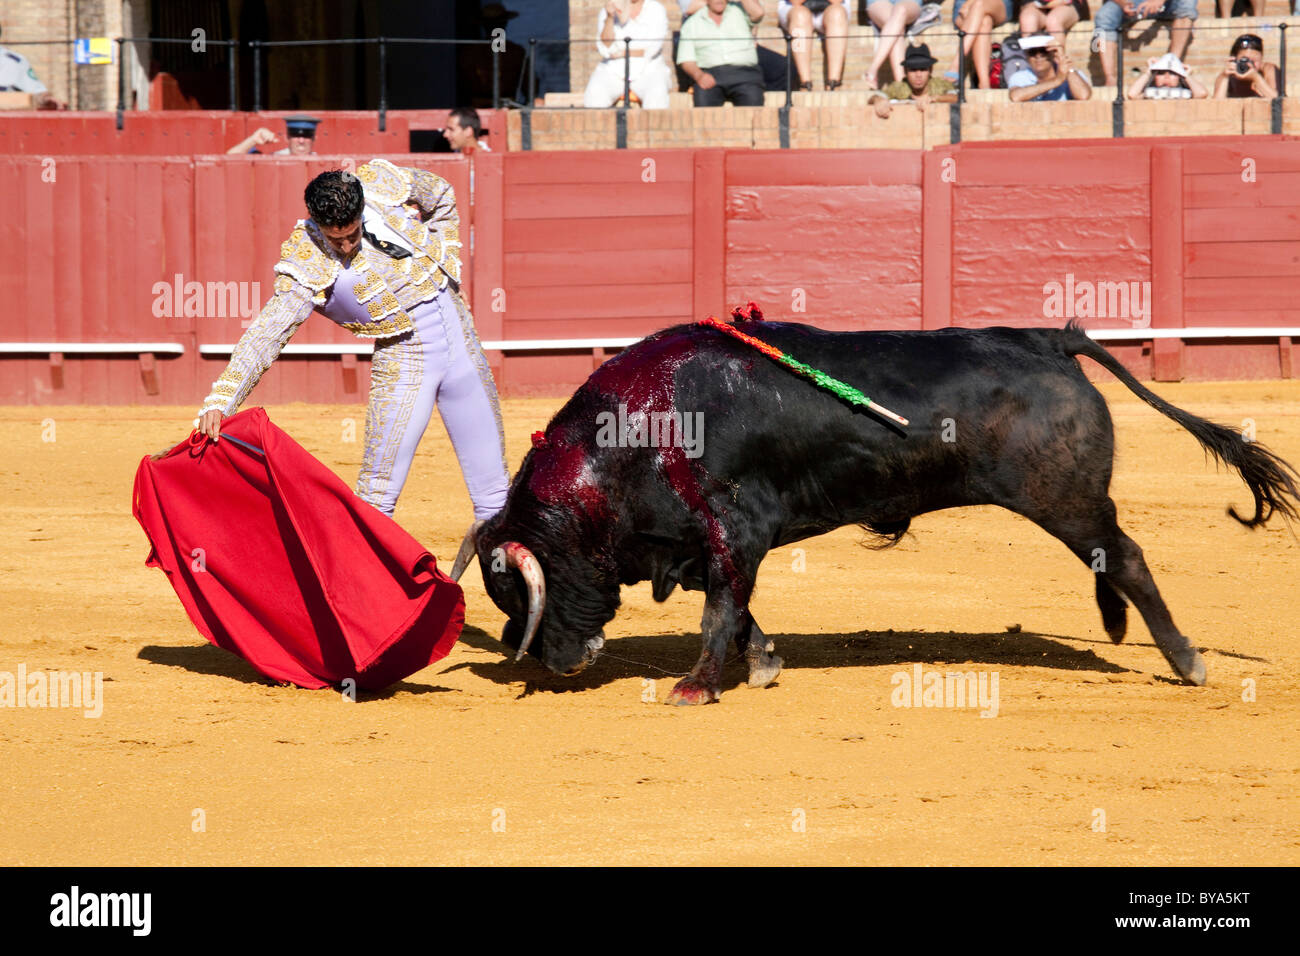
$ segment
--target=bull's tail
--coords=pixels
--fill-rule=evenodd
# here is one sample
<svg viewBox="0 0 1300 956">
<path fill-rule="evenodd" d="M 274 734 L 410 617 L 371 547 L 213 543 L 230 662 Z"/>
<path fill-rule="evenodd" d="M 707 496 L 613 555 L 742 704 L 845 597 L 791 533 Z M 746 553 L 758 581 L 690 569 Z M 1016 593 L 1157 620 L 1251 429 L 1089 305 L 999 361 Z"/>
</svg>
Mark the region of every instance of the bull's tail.
<svg viewBox="0 0 1300 956">
<path fill-rule="evenodd" d="M 1086 356 L 1108 370 L 1142 400 L 1189 431 L 1210 455 L 1236 470 L 1254 497 L 1255 515 L 1245 519 L 1230 505 L 1227 513 L 1247 527 L 1253 528 L 1265 524 L 1276 511 L 1288 520 L 1297 518 L 1296 502 L 1300 497 L 1299 476 L 1289 463 L 1271 451 L 1253 441 L 1248 441 L 1236 430 L 1204 419 L 1173 406 L 1145 387 L 1106 350 L 1088 337 L 1081 327 L 1072 322 L 1064 330 L 1062 342 L 1066 354 Z"/>
</svg>

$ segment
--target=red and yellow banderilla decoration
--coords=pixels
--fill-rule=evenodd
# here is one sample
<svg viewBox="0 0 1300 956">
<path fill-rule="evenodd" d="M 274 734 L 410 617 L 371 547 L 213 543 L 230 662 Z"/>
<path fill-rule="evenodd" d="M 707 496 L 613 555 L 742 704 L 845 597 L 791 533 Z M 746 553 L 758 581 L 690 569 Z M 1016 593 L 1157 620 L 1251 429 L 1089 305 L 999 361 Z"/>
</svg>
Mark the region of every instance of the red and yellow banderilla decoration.
<svg viewBox="0 0 1300 956">
<path fill-rule="evenodd" d="M 776 362 L 809 379 L 818 386 L 851 404 L 859 405 L 905 428 L 910 423 L 907 419 L 873 401 L 858 389 L 827 374 L 803 363 L 773 346 L 729 324 L 711 316 L 696 324 L 714 328 L 743 342 Z M 760 321 L 763 314 L 752 301 L 743 309 L 739 307 L 733 310 L 732 317 L 739 321 Z"/>
</svg>

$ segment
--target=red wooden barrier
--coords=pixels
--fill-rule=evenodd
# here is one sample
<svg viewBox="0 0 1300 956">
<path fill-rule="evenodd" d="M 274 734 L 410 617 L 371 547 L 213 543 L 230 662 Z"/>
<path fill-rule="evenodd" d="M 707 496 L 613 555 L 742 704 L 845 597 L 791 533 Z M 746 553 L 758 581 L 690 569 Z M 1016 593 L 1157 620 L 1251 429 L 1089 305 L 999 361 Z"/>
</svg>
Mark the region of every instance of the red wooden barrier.
<svg viewBox="0 0 1300 956">
<path fill-rule="evenodd" d="M 30 112 L 0 112 L 0 155 L 188 155 L 224 153 L 262 125 L 284 138 L 284 119 L 294 112 L 161 111 L 125 112 L 122 130 L 116 130 L 116 114 L 105 112 Z M 388 111 L 385 131 L 379 132 L 377 114 L 372 111 L 328 111 L 313 113 L 322 119 L 315 140 L 318 154 L 369 156 L 409 152 L 411 130 L 439 130 L 445 125 L 449 110 Z M 507 141 L 505 111 L 479 111 L 494 150 L 505 151 Z"/>
<path fill-rule="evenodd" d="M 1061 325 L 1073 313 L 1093 327 L 1300 327 L 1300 310 L 1289 290 L 1300 255 L 1300 146 L 1269 136 L 1217 140 L 958 145 L 927 152 L 771 152 L 704 150 L 480 154 L 476 158 L 392 155 L 396 161 L 433 168 L 451 181 L 461 202 L 467 287 L 485 341 L 633 337 L 754 299 L 771 318 L 805 321 L 831 328 L 939 328 L 951 325 Z M 46 357 L 0 357 L 0 403 L 145 402 L 196 405 L 226 361 L 199 357 L 198 345 L 235 342 L 248 311 L 269 296 L 279 244 L 302 214 L 302 188 L 316 171 L 370 158 L 361 154 L 312 158 L 0 156 L 0 225 L 12 253 L 0 267 L 0 341 L 163 341 L 184 344 L 185 357 L 156 360 L 157 394 L 149 394 L 138 358 L 70 357 L 58 371 Z M 1162 378 L 1262 377 L 1295 374 L 1296 348 L 1290 340 L 1161 340 L 1111 346 L 1137 372 Z M 335 359 L 285 358 L 266 376 L 256 400 L 361 402 L 368 382 Z M 507 393 L 562 392 L 581 382 L 604 353 L 572 350 L 489 355 Z M 319 316 L 299 330 L 297 343 L 355 342 Z M 1125 314 L 1110 314 L 1102 285 L 1132 290 Z M 235 284 L 234 306 L 212 309 L 209 290 Z M 1082 284 L 1093 284 L 1092 315 L 1080 314 Z M 187 310 L 188 283 L 198 283 L 202 308 Z M 408 122 L 435 123 L 427 113 Z"/>
</svg>

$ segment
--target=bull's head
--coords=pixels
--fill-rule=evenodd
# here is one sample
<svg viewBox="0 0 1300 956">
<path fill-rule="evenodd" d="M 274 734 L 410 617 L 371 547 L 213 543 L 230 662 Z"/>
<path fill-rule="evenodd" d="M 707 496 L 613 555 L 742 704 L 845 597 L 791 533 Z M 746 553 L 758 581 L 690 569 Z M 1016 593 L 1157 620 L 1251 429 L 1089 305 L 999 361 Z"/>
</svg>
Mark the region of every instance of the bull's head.
<svg viewBox="0 0 1300 956">
<path fill-rule="evenodd" d="M 466 536 L 451 575 L 457 580 L 472 556 L 477 555 L 488 595 L 507 618 L 501 641 L 516 651 L 516 662 L 529 653 L 556 673 L 573 677 L 595 660 L 604 644 L 603 623 L 612 618 L 617 604 L 617 585 L 614 589 L 612 606 L 604 613 L 606 602 L 592 584 L 593 575 L 579 555 L 568 555 L 553 561 L 545 551 L 516 540 L 521 536 L 506 529 L 501 514 L 487 522 L 477 522 Z"/>
</svg>

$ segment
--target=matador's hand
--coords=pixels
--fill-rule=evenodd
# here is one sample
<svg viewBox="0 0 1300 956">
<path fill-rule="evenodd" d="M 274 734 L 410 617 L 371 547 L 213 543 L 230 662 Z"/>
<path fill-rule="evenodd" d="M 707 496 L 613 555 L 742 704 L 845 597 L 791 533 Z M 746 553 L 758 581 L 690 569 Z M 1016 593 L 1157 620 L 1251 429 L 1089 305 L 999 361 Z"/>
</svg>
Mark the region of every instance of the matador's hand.
<svg viewBox="0 0 1300 956">
<path fill-rule="evenodd" d="M 198 422 L 197 429 L 199 433 L 208 437 L 215 442 L 219 440 L 220 428 L 221 423 L 225 416 L 219 409 L 212 409 L 202 414 Z"/>
</svg>

